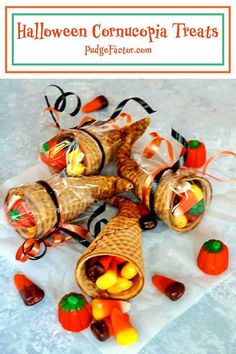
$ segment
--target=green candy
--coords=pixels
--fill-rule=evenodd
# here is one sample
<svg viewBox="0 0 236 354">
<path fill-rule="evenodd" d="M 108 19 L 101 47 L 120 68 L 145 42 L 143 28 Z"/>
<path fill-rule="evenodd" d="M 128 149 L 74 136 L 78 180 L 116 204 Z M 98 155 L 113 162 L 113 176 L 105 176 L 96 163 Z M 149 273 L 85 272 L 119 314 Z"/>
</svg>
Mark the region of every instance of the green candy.
<svg viewBox="0 0 236 354">
<path fill-rule="evenodd" d="M 9 211 L 8 215 L 11 221 L 16 222 L 18 222 L 20 220 L 21 216 L 20 212 L 16 209 L 13 209 Z"/>
<path fill-rule="evenodd" d="M 188 142 L 188 146 L 191 148 L 197 148 L 195 149 L 199 148 L 200 144 L 201 143 L 197 140 L 190 140 L 192 141 Z"/>
<path fill-rule="evenodd" d="M 83 308 L 85 304 L 85 301 L 83 297 L 79 294 L 73 293 L 67 294 L 69 295 L 64 296 L 60 302 L 60 306 L 66 311 L 75 311 L 79 310 Z"/>
<path fill-rule="evenodd" d="M 44 155 L 45 154 L 48 152 L 49 148 L 50 148 L 48 143 L 44 143 L 42 146 L 41 151 Z"/>
<path fill-rule="evenodd" d="M 205 250 L 211 253 L 217 253 L 221 251 L 223 247 L 223 245 L 221 241 L 212 239 L 213 240 L 210 240 L 204 243 L 204 246 Z"/>
<path fill-rule="evenodd" d="M 190 209 L 189 208 L 188 214 L 192 215 L 193 216 L 197 216 L 203 214 L 205 210 L 205 203 L 203 199 L 201 200 Z"/>
</svg>

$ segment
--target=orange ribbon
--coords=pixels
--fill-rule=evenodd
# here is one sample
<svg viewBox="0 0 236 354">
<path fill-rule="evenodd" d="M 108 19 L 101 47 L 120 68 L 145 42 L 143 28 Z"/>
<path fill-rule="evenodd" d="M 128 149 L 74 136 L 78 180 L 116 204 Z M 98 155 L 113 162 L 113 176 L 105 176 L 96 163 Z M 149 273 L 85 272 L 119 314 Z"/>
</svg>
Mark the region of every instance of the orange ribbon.
<svg viewBox="0 0 236 354">
<path fill-rule="evenodd" d="M 30 257 L 34 257 L 39 253 L 41 244 L 39 242 L 32 238 L 28 239 L 19 247 L 19 248 L 16 253 L 16 257 L 15 255 L 16 260 L 23 262 L 26 262 Z"/>
<path fill-rule="evenodd" d="M 59 121 L 60 116 L 60 112 L 53 107 L 49 106 L 51 107 L 48 107 L 44 108 L 41 112 L 41 116 L 42 118 L 45 114 L 45 113 L 49 111 L 50 112 L 54 112 L 56 116 L 56 120 Z M 56 125 L 56 123 L 50 123 L 52 122 L 48 123 L 48 125 L 53 127 L 57 129 L 60 129 L 59 125 Z"/>
<path fill-rule="evenodd" d="M 165 141 L 167 146 L 169 157 L 172 162 L 174 161 L 174 155 L 173 146 L 170 140 L 166 139 L 156 132 L 152 132 L 148 134 L 154 139 L 152 141 L 147 144 L 143 151 L 143 153 L 146 157 L 151 158 L 156 154 L 157 154 L 162 142 Z"/>
<path fill-rule="evenodd" d="M 122 128 L 130 126 L 132 123 L 132 116 L 130 114 L 123 112 L 122 114 L 121 112 L 118 118 L 121 120 L 125 120 L 126 118 L 126 121 L 124 125 L 120 126 L 117 123 L 116 118 L 109 121 L 102 126 L 104 128 L 108 128 L 106 127 L 112 126 L 114 130 L 120 130 Z"/>
<path fill-rule="evenodd" d="M 232 182 L 236 181 L 236 178 L 224 179 L 220 178 L 210 174 L 206 173 L 206 171 L 210 163 L 217 158 L 224 155 L 229 155 L 236 156 L 236 152 L 235 152 L 228 150 L 222 150 L 218 152 L 217 152 L 207 159 L 207 160 L 203 167 L 202 171 L 198 171 L 204 175 L 208 176 L 220 182 L 224 182 L 229 183 L 227 182 Z"/>
</svg>

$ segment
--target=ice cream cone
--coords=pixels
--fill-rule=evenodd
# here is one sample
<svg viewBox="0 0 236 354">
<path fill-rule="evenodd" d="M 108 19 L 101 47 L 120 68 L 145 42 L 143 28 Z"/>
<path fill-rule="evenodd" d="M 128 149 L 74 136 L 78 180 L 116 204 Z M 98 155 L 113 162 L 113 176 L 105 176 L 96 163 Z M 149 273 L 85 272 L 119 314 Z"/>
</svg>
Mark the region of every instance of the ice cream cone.
<svg viewBox="0 0 236 354">
<path fill-rule="evenodd" d="M 182 183 L 189 182 L 196 184 L 203 192 L 203 199 L 206 207 L 208 206 L 211 200 L 212 192 L 211 185 L 209 181 L 203 177 L 198 176 L 193 170 L 183 170 L 179 169 L 175 174 L 172 170 L 167 170 L 160 179 L 158 186 L 154 194 L 154 210 L 158 218 L 168 225 L 171 228 L 180 232 L 186 232 L 191 230 L 198 225 L 202 218 L 203 214 L 191 223 L 188 223 L 185 228 L 180 228 L 174 225 L 172 212 L 173 208 L 176 188 Z M 140 127 L 131 133 L 127 132 L 127 134 L 122 138 L 122 142 L 117 151 L 117 164 L 118 174 L 122 177 L 127 179 L 133 183 L 135 194 L 143 201 L 143 191 L 144 185 L 149 175 L 140 168 L 137 162 L 130 158 L 133 143 L 143 134 L 149 124 L 149 120 L 146 119 L 138 122 Z M 150 208 L 149 197 L 144 200 L 146 207 Z M 148 187 L 148 197 L 151 189 L 151 182 Z"/>
<path fill-rule="evenodd" d="M 74 220 L 81 213 L 86 210 L 88 206 L 96 200 L 101 200 L 106 199 L 116 194 L 124 192 L 132 188 L 132 184 L 124 179 L 117 177 L 96 176 L 86 177 L 71 177 L 63 178 L 59 176 L 54 176 L 48 183 L 56 195 L 59 206 L 62 223 L 68 223 Z M 29 185 L 25 185 L 10 189 L 5 202 L 6 210 L 10 209 L 12 202 L 13 201 L 18 198 L 24 198 L 35 220 L 35 234 L 30 233 L 27 228 L 15 227 L 19 234 L 25 238 L 29 238 L 33 237 L 38 238 L 45 236 L 57 223 L 57 212 L 56 207 L 49 193 L 43 186 L 38 183 L 34 183 Z"/>
<path fill-rule="evenodd" d="M 84 167 L 81 171 L 76 174 L 76 170 L 73 176 L 80 175 L 94 175 L 99 172 L 104 158 L 104 167 L 111 162 L 115 155 L 116 150 L 121 140 L 121 136 L 126 132 L 132 132 L 136 130 L 136 126 L 140 123 L 135 121 L 131 126 L 116 130 L 109 130 L 99 127 L 91 126 L 80 129 L 72 129 L 59 131 L 57 135 L 47 143 L 43 144 L 43 146 L 48 145 L 48 151 L 42 149 L 40 152 L 40 159 L 47 164 L 52 172 L 56 173 L 62 170 L 66 165 L 65 159 L 62 161 L 56 158 L 48 158 L 50 155 L 53 148 L 50 151 L 50 142 L 53 140 L 59 143 L 66 139 L 77 145 L 75 149 L 79 149 L 83 153 L 83 158 L 80 162 Z M 72 175 L 68 170 L 67 175 Z M 67 145 L 68 151 L 70 149 Z M 65 149 L 65 154 L 67 153 Z"/>
<path fill-rule="evenodd" d="M 125 198 L 119 197 L 114 197 L 109 200 L 109 204 L 113 205 L 119 208 L 118 214 L 114 218 L 109 221 L 80 259 L 77 264 L 75 274 L 77 282 L 81 289 L 89 296 L 93 298 L 97 297 L 104 298 L 111 298 L 125 300 L 133 298 L 141 291 L 144 284 L 144 276 L 142 248 L 142 233 L 139 224 L 139 215 L 136 204 Z M 86 261 L 97 256 L 104 256 L 109 255 L 120 257 L 129 262 L 133 263 L 137 268 L 138 274 L 132 279 L 133 283 L 132 287 L 125 291 L 116 294 L 112 294 L 105 290 L 98 289 L 95 283 L 88 279 L 86 275 Z"/>
</svg>

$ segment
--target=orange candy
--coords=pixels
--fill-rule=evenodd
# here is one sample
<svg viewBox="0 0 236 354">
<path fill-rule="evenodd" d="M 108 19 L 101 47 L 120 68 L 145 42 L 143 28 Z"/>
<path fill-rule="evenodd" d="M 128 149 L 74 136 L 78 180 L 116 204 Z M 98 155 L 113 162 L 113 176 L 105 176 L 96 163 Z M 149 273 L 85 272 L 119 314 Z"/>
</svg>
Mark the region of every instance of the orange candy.
<svg viewBox="0 0 236 354">
<path fill-rule="evenodd" d="M 115 308 L 114 308 L 111 313 L 111 322 L 115 337 L 118 344 L 123 345 L 130 345 L 136 343 L 138 339 L 138 334 L 132 325 L 129 320 L 129 316 L 126 314 L 122 313 L 119 309 Z"/>
<path fill-rule="evenodd" d="M 185 291 L 185 288 L 184 284 L 169 278 L 156 274 L 152 276 L 152 282 L 155 287 L 161 292 L 169 298 L 170 300 L 175 301 L 182 297 Z"/>
<path fill-rule="evenodd" d="M 204 243 L 199 252 L 197 260 L 198 267 L 205 273 L 211 275 L 218 275 L 222 273 L 227 270 L 229 263 L 229 254 L 228 247 L 222 242 L 221 241 L 212 239 Z"/>
<path fill-rule="evenodd" d="M 98 299 L 94 299 L 91 304 L 92 308 L 92 314 L 94 319 L 97 320 L 101 320 L 105 318 L 110 316 L 113 309 L 115 308 L 120 310 L 123 312 L 128 312 L 130 309 L 130 303 L 125 301 Z"/>
<path fill-rule="evenodd" d="M 82 111 L 84 113 L 90 113 L 95 111 L 100 110 L 108 106 L 109 103 L 106 97 L 102 95 L 100 95 L 84 105 L 83 104 Z"/>
<path fill-rule="evenodd" d="M 42 289 L 41 289 L 35 284 L 25 276 L 22 274 L 15 274 L 14 279 L 14 283 L 17 290 L 18 290 L 21 297 L 26 306 L 31 306 L 37 303 L 43 299 L 44 295 L 44 293 Z"/>
</svg>

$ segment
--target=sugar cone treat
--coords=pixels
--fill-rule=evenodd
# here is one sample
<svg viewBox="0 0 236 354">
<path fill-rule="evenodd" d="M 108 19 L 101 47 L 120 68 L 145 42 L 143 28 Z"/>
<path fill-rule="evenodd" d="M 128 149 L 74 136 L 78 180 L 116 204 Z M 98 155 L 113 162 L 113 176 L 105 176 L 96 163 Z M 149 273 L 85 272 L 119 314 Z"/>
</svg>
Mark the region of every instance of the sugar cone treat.
<svg viewBox="0 0 236 354">
<path fill-rule="evenodd" d="M 119 210 L 116 216 L 110 220 L 78 261 L 76 268 L 75 274 L 77 282 L 81 289 L 89 296 L 93 298 L 110 298 L 123 300 L 127 300 L 134 297 L 141 291 L 144 284 L 144 276 L 142 248 L 142 233 L 139 224 L 139 217 L 140 217 L 136 204 L 125 198 L 121 197 L 113 197 L 108 202 L 112 205 L 118 207 Z M 92 259 L 99 260 L 99 256 L 113 256 L 112 265 L 109 269 L 114 271 L 113 264 L 117 264 L 117 282 L 115 291 L 108 291 L 113 288 L 101 289 L 97 286 L 98 282 L 94 282 L 89 279 L 86 272 L 86 266 Z M 138 270 L 134 274 L 131 280 L 123 278 L 119 275 L 119 267 L 122 267 L 122 258 L 124 264 L 131 264 Z M 120 284 L 120 278 L 125 283 L 130 282 L 131 286 L 125 290 L 121 289 Z M 113 281 L 112 277 L 108 278 Z"/>
<path fill-rule="evenodd" d="M 212 193 L 211 185 L 208 180 L 203 177 L 198 176 L 194 170 L 178 170 L 175 174 L 172 170 L 168 169 L 162 176 L 154 193 L 154 210 L 158 218 L 171 228 L 179 232 L 186 232 L 191 230 L 198 225 L 202 218 L 205 210 L 211 201 Z M 122 177 L 127 179 L 133 183 L 135 193 L 143 202 L 150 209 L 150 203 L 149 196 L 152 183 L 146 184 L 149 174 L 143 171 L 139 165 L 130 157 L 133 144 L 145 131 L 150 122 L 149 118 L 138 122 L 135 130 L 123 136 L 121 144 L 117 151 L 117 162 L 118 174 Z M 144 188 L 146 188 L 147 192 L 144 199 Z"/>
<path fill-rule="evenodd" d="M 42 162 L 48 165 L 50 169 L 53 173 L 57 173 L 65 168 L 68 176 L 93 175 L 99 173 L 103 166 L 106 166 L 114 158 L 117 147 L 120 143 L 122 134 L 126 131 L 132 131 L 136 129 L 137 121 L 130 126 L 117 130 L 109 130 L 93 126 L 85 127 L 81 129 L 76 129 L 63 130 L 51 139 L 42 145 L 39 155 Z"/>
<path fill-rule="evenodd" d="M 58 210 L 52 196 L 53 193 L 60 209 L 60 218 L 64 224 L 72 221 L 90 205 L 95 201 L 109 198 L 116 194 L 130 190 L 133 187 L 131 183 L 119 177 L 94 176 L 88 177 L 84 176 L 78 177 L 71 177 L 63 178 L 59 176 L 53 176 L 47 183 L 43 185 L 39 182 L 10 189 L 6 197 L 5 204 L 5 210 L 8 221 L 16 230 L 19 234 L 25 238 L 40 238 L 46 235 L 58 223 Z"/>
</svg>

